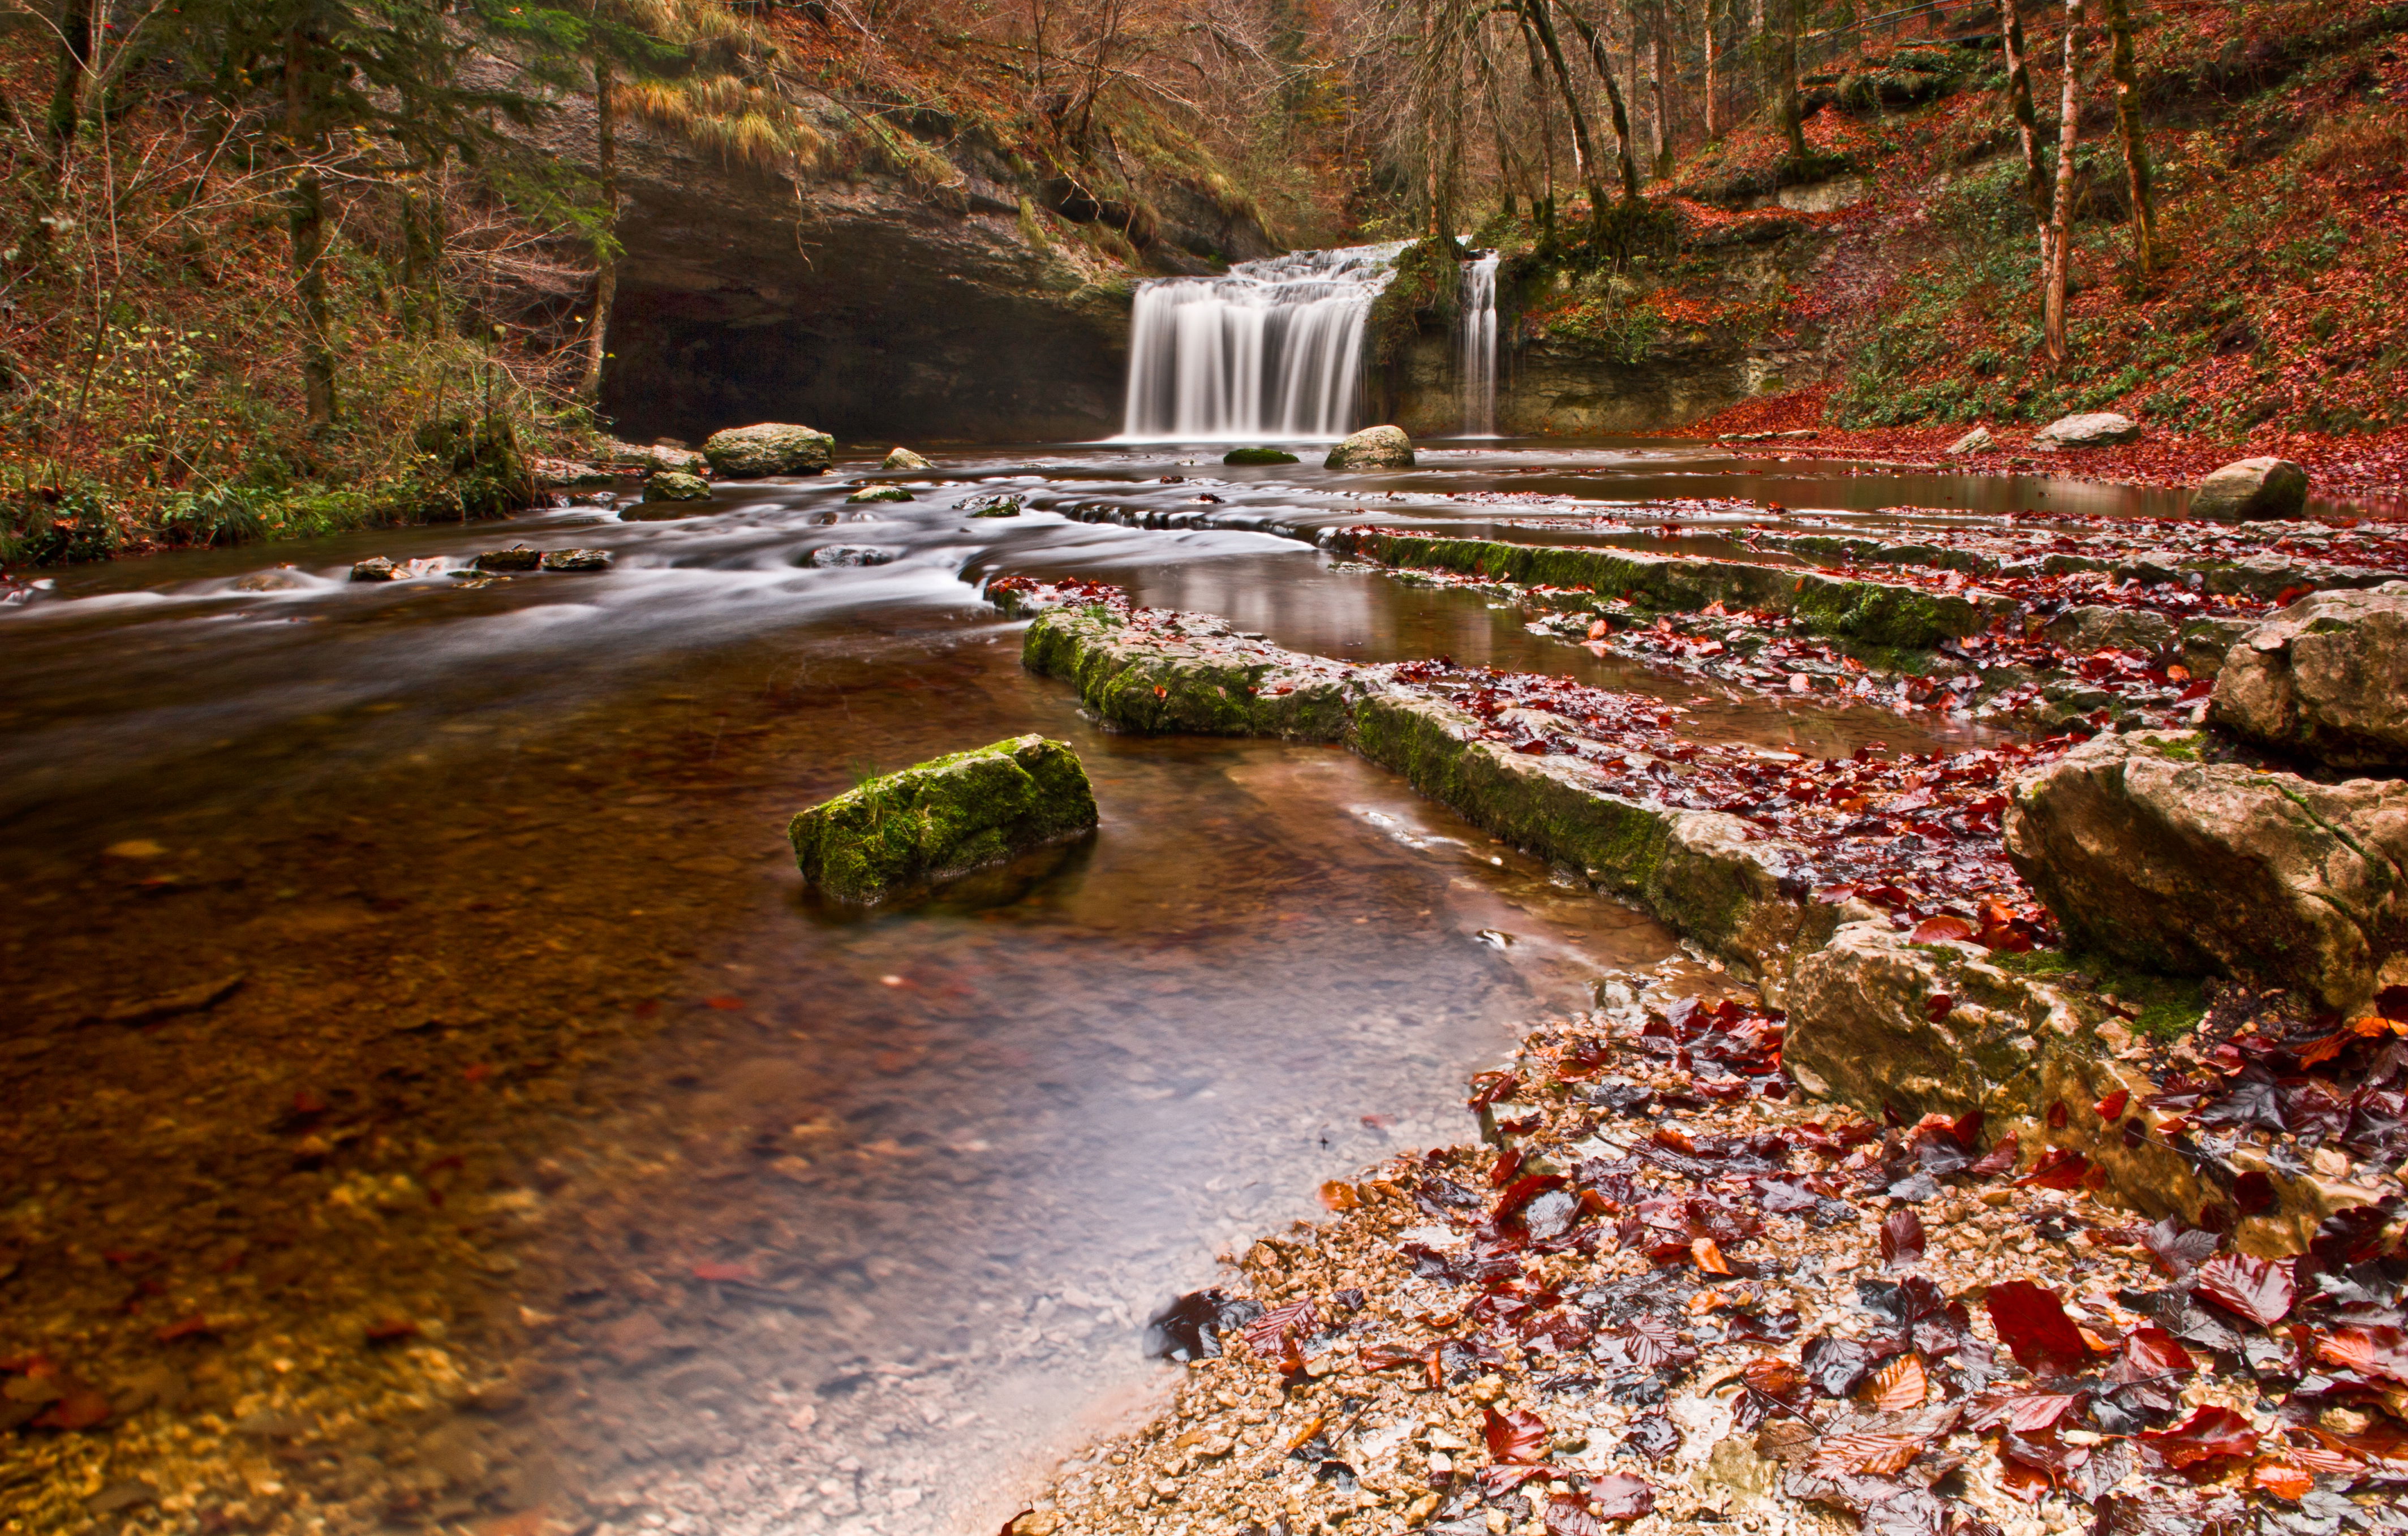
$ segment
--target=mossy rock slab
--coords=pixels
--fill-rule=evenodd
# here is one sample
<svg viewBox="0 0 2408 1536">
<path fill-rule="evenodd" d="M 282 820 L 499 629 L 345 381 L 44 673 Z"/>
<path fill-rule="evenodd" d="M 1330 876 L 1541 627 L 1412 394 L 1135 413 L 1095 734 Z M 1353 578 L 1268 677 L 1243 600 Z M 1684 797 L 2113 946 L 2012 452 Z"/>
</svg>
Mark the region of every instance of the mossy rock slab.
<svg viewBox="0 0 2408 1536">
<path fill-rule="evenodd" d="M 1281 450 L 1260 447 L 1237 448 L 1225 454 L 1224 464 L 1229 466 L 1269 466 L 1293 465 L 1300 462 L 1297 456 Z"/>
<path fill-rule="evenodd" d="M 838 900 L 862 906 L 883 902 L 1086 832 L 1097 824 L 1096 798 L 1079 758 L 1069 746 L 1031 733 L 883 775 L 795 816 L 788 830 L 805 883 Z"/>
<path fill-rule="evenodd" d="M 664 470 L 651 475 L 645 481 L 642 500 L 649 503 L 702 501 L 710 499 L 712 494 L 711 485 L 700 477 L 681 471 Z"/>
<path fill-rule="evenodd" d="M 764 423 L 713 433 L 706 441 L 701 452 L 715 473 L 736 479 L 825 473 L 832 462 L 834 441 L 830 435 L 807 426 L 786 423 Z"/>
</svg>

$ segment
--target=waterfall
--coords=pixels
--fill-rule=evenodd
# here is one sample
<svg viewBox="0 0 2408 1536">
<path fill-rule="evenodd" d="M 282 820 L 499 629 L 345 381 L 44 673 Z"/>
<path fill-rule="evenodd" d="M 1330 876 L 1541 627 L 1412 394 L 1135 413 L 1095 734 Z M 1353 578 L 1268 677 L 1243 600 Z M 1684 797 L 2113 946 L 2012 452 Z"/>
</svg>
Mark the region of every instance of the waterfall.
<svg viewBox="0 0 2408 1536">
<path fill-rule="evenodd" d="M 1235 266 L 1223 277 L 1156 279 L 1140 283 L 1136 295 L 1123 438 L 1140 440 L 1224 440 L 1335 438 L 1354 430 L 1366 317 L 1371 302 L 1391 277 L 1400 243 L 1306 251 Z"/>
<path fill-rule="evenodd" d="M 1496 280 L 1500 257 L 1494 251 L 1479 253 L 1463 267 L 1458 331 L 1458 368 L 1462 391 L 1461 435 L 1468 437 L 1496 436 L 1497 336 Z"/>
</svg>

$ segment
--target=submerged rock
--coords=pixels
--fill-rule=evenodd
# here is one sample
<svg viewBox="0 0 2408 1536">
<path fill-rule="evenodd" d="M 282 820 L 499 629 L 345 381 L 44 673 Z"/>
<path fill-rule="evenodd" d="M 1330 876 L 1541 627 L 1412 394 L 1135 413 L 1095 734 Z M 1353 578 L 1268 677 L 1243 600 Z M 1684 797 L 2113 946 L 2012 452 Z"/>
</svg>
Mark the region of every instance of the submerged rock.
<svg viewBox="0 0 2408 1536">
<path fill-rule="evenodd" d="M 350 574 L 350 581 L 365 582 L 388 582 L 398 579 L 402 573 L 402 567 L 390 558 L 379 555 L 354 563 Z"/>
<path fill-rule="evenodd" d="M 520 572 L 536 570 L 540 567 L 543 557 L 542 552 L 523 542 L 504 549 L 483 552 L 475 556 L 471 563 L 475 569 L 487 572 Z"/>
<path fill-rule="evenodd" d="M 846 498 L 847 504 L 860 504 L 912 501 L 912 494 L 899 486 L 881 485 L 861 488 Z"/>
<path fill-rule="evenodd" d="M 895 552 L 873 547 L 838 545 L 823 547 L 810 552 L 806 562 L 812 568 L 824 568 L 872 567 L 891 563 L 896 557 Z"/>
<path fill-rule="evenodd" d="M 1396 425 L 1383 424 L 1367 428 L 1352 435 L 1332 447 L 1325 462 L 1325 468 L 1336 469 L 1410 467 L 1415 463 L 1413 448 L 1408 436 Z"/>
<path fill-rule="evenodd" d="M 645 481 L 642 500 L 646 502 L 678 502 L 706 500 L 712 495 L 712 485 L 697 476 L 681 471 L 664 470 L 651 475 Z"/>
<path fill-rule="evenodd" d="M 1022 499 L 1016 496 L 995 495 L 968 503 L 968 515 L 973 518 L 1008 518 L 1020 516 L 1024 509 Z"/>
<path fill-rule="evenodd" d="M 882 468 L 887 470 L 926 470 L 935 467 L 930 461 L 910 450 L 900 446 L 892 448 L 882 463 Z"/>
<path fill-rule="evenodd" d="M 882 776 L 794 817 L 788 831 L 804 881 L 842 901 L 867 904 L 1011 858 L 1018 854 L 1080 835 L 1097 825 L 1096 803 L 1081 762 L 1069 745 L 1029 734 Z"/>
<path fill-rule="evenodd" d="M 2136 441 L 2142 435 L 2141 425 L 2127 416 L 2112 412 L 2091 412 L 2066 416 L 2045 425 L 2033 438 L 2031 446 L 2040 451 L 2115 445 Z"/>
<path fill-rule="evenodd" d="M 2072 945 L 2160 974 L 2221 973 L 2290 988 L 2322 1009 L 2363 1012 L 2378 986 L 2378 968 L 2408 961 L 2408 782 L 2358 780 L 2332 785 L 2202 760 L 2200 732 L 2101 736 L 2015 782 L 2003 822 L 2007 855 L 2057 919 Z"/>
<path fill-rule="evenodd" d="M 715 473 L 735 478 L 754 478 L 823 473 L 831 466 L 834 442 L 829 435 L 806 426 L 788 423 L 764 423 L 713 433 L 704 443 L 702 453 Z"/>
<path fill-rule="evenodd" d="M 611 552 L 597 549 L 574 548 L 545 552 L 541 558 L 540 568 L 546 571 L 564 572 L 593 572 L 608 569 L 614 557 Z"/>
<path fill-rule="evenodd" d="M 2223 523 L 2294 519 L 2303 513 L 2309 481 L 2305 468 L 2293 462 L 2274 457 L 2258 457 L 2230 463 L 2204 477 L 2191 494 L 2187 514 L 2194 519 Z"/>
<path fill-rule="evenodd" d="M 1280 450 L 1262 447 L 1237 448 L 1225 454 L 1224 463 L 1230 466 L 1269 466 L 1297 464 L 1300 461 L 1297 455 Z"/>
<path fill-rule="evenodd" d="M 2344 768 L 2408 768 L 2408 581 L 2394 581 L 2370 591 L 2323 592 L 2298 601 L 2258 624 L 2227 653 L 2211 699 L 2211 722 L 2265 745 Z"/>
<path fill-rule="evenodd" d="M 1994 438 L 1985 426 L 1976 426 L 1953 442 L 1944 452 L 1950 455 L 1961 456 L 1988 452 L 1996 446 Z"/>
</svg>

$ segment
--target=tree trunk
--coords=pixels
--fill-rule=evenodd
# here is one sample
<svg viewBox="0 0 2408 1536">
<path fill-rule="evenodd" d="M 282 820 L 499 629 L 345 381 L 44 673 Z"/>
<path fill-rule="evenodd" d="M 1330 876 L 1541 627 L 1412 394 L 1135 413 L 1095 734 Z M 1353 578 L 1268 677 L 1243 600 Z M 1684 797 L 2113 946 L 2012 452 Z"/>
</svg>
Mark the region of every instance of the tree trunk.
<svg viewBox="0 0 2408 1536">
<path fill-rule="evenodd" d="M 1718 41 L 1716 33 L 1713 0 L 1703 0 L 1702 33 L 1704 58 L 1703 115 L 1705 136 L 1710 142 L 1717 136 Z"/>
<path fill-rule="evenodd" d="M 2084 0 L 2065 0 L 2064 68 L 2057 165 L 2050 225 L 2047 280 L 2043 309 L 2045 348 L 2052 365 L 2063 366 L 2070 354 L 2066 317 L 2071 248 L 2071 218 L 2075 191 L 2075 153 L 2078 137 L 2078 92 L 2079 41 L 2083 20 Z"/>
<path fill-rule="evenodd" d="M 1587 48 L 1593 65 L 1606 87 L 1612 124 L 1617 137 L 1618 165 L 1624 201 L 1634 202 L 1640 197 L 1640 184 L 1627 106 L 1615 83 L 1612 62 L 1603 38 L 1580 12 L 1567 9 L 1566 15 Z"/>
<path fill-rule="evenodd" d="M 317 67 L 318 39 L 305 28 L 296 27 L 288 32 L 284 63 L 286 99 L 285 135 L 296 166 L 288 195 L 288 215 L 294 270 L 300 310 L 307 423 L 313 433 L 331 425 L 336 411 L 335 373 L 324 257 L 326 241 L 324 188 L 317 168 L 308 158 L 315 143 L 310 83 Z"/>
<path fill-rule="evenodd" d="M 93 0 L 62 0 L 58 22 L 60 36 L 54 90 L 48 115 L 48 129 L 55 165 L 64 173 L 70 148 L 79 129 L 82 93 L 93 58 Z"/>
<path fill-rule="evenodd" d="M 1777 0 L 1777 5 L 1769 8 L 1777 114 L 1788 152 L 1794 160 L 1803 161 L 1808 151 L 1803 136 L 1798 77 L 1799 0 Z"/>
<path fill-rule="evenodd" d="M 2153 200 L 2153 174 L 2141 122 L 2137 76 L 2128 0 L 2105 0 L 2106 20 L 2112 35 L 2112 64 L 2117 127 L 2132 208 L 2131 222 L 2137 274 L 2144 283 L 2153 274 L 2157 264 L 2157 236 Z"/>
<path fill-rule="evenodd" d="M 615 106 L 613 75 L 608 61 L 597 57 L 594 69 L 596 105 L 596 157 L 604 210 L 604 226 L 595 239 L 596 280 L 583 369 L 575 396 L 589 405 L 597 399 L 606 356 L 607 334 L 616 290 L 615 222 L 620 207 L 615 167 Z"/>
<path fill-rule="evenodd" d="M 1665 37 L 1668 22 L 1664 7 L 1659 4 L 1654 9 L 1651 19 L 1653 25 L 1650 60 L 1655 112 L 1654 144 L 1656 175 L 1659 178 L 1670 178 L 1672 163 L 1672 138 L 1669 110 L 1668 74 L 1670 62 Z"/>
<path fill-rule="evenodd" d="M 2018 0 L 2002 0 L 2004 58 L 2007 65 L 2009 106 L 2016 123 L 2026 171 L 2026 193 L 2038 244 L 2043 284 L 2053 266 L 2051 194 L 2048 179 L 2041 160 L 2038 121 L 2031 89 L 2028 49 L 2018 12 Z"/>
<path fill-rule="evenodd" d="M 1535 33 L 1555 77 L 1570 120 L 1577 168 L 1591 199 L 1591 219 L 1593 230 L 1600 225 L 1607 204 L 1586 118 L 1566 65 L 1551 19 L 1552 0 L 1525 0 L 1520 11 Z M 1577 26 L 1584 25 L 1575 13 L 1568 12 Z"/>
</svg>

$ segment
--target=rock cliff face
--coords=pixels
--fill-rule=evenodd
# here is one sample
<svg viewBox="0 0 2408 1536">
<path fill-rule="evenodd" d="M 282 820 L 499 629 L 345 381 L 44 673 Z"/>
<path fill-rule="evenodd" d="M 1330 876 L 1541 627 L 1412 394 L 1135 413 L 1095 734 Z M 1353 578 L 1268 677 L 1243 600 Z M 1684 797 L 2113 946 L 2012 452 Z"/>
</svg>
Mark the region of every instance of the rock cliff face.
<svg viewBox="0 0 2408 1536">
<path fill-rule="evenodd" d="M 763 420 L 803 421 L 849 440 L 875 435 L 992 440 L 1082 438 L 1118 430 L 1133 273 L 1085 237 L 1099 211 L 1065 204 L 1062 218 L 1024 216 L 1023 206 L 1047 208 L 1048 187 L 1018 184 L 1004 165 L 959 155 L 953 185 L 925 188 L 891 172 L 855 172 L 849 179 L 740 165 L 652 123 L 622 122 L 619 147 L 624 251 L 601 404 L 624 437 L 699 439 L 720 427 Z M 1201 252 L 1240 260 L 1270 252 L 1270 239 L 1250 215 L 1227 212 L 1198 190 L 1161 178 L 1146 188 L 1160 220 L 1142 230 L 1148 271 L 1207 270 Z M 593 103 L 580 99 L 546 131 L 564 155 L 591 158 Z"/>
</svg>

